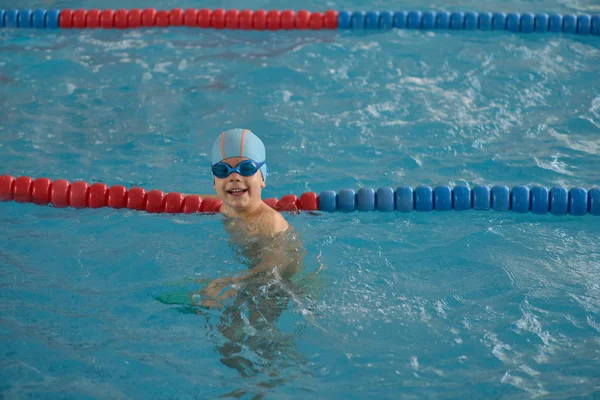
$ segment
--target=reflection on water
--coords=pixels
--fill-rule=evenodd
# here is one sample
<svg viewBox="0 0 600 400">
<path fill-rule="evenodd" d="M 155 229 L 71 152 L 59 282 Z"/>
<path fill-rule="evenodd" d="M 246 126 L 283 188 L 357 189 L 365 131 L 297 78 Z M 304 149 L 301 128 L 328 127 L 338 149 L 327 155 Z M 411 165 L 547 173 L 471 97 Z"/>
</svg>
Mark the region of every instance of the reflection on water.
<svg viewBox="0 0 600 400">
<path fill-rule="evenodd" d="M 275 279 L 263 274 L 252 278 L 239 287 L 237 296 L 224 307 L 214 324 L 225 340 L 217 345 L 222 364 L 237 371 L 243 378 L 260 377 L 264 380 L 258 384 L 265 388 L 270 388 L 283 384 L 288 380 L 296 378 L 298 373 L 306 363 L 306 358 L 295 349 L 295 334 L 291 332 L 283 332 L 278 328 L 279 320 L 283 312 L 293 306 L 294 300 L 298 295 L 299 289 L 290 281 Z M 227 394 L 236 397 L 245 393 L 246 389 L 238 389 Z"/>
</svg>

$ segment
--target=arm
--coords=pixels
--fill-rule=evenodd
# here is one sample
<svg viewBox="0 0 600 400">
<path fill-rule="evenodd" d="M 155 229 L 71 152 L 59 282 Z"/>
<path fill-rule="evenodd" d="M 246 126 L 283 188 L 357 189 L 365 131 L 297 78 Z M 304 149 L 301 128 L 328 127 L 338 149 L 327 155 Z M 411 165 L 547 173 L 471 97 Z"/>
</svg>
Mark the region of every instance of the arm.
<svg viewBox="0 0 600 400">
<path fill-rule="evenodd" d="M 253 267 L 235 276 L 230 276 L 213 280 L 200 293 L 209 298 L 202 302 L 203 305 L 209 307 L 221 307 L 219 302 L 229 297 L 234 296 L 237 292 L 236 284 L 256 278 L 260 275 L 264 275 L 261 279 L 289 279 L 298 272 L 301 267 L 304 256 L 304 251 L 297 251 L 302 247 L 302 243 L 298 240 L 290 241 L 290 237 L 280 236 L 275 238 L 272 245 L 263 249 L 257 264 Z"/>
<path fill-rule="evenodd" d="M 282 268 L 286 266 L 290 261 L 288 256 L 280 246 L 277 247 L 266 249 L 261 256 L 258 264 L 248 270 L 244 271 L 242 275 L 219 278 L 211 281 L 205 291 L 209 294 L 218 294 L 223 288 L 249 279 L 260 273 L 271 273 L 280 278 Z"/>
</svg>

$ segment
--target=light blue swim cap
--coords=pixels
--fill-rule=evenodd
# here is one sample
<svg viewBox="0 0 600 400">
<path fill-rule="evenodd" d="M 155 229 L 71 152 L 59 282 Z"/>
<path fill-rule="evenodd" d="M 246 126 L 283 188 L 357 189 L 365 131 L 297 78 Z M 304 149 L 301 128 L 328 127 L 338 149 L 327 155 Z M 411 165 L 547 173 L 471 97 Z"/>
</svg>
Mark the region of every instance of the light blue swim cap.
<svg viewBox="0 0 600 400">
<path fill-rule="evenodd" d="M 211 162 L 213 165 L 227 158 L 234 157 L 245 157 L 251 159 L 256 162 L 261 162 L 266 161 L 266 151 L 263 142 L 253 133 L 249 130 L 245 129 L 232 129 L 222 133 L 216 140 L 212 148 Z M 260 169 L 262 174 L 263 180 L 267 181 L 268 169 L 266 163 Z"/>
</svg>

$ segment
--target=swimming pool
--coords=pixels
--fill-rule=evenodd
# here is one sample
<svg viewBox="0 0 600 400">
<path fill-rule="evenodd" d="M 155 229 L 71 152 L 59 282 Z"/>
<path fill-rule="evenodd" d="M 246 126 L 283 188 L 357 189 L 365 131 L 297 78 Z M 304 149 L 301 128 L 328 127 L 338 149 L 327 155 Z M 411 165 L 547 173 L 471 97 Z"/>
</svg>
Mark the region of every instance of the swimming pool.
<svg viewBox="0 0 600 400">
<path fill-rule="evenodd" d="M 337 213 L 285 215 L 301 236 L 306 250 L 305 269 L 289 287 L 249 287 L 222 310 L 205 310 L 191 305 L 189 296 L 205 281 L 242 271 L 248 262 L 230 246 L 219 216 L 151 214 L 115 209 L 61 209 L 14 203 L 0 203 L 0 272 L 1 395 L 9 398 L 211 398 L 219 396 L 281 398 L 466 398 L 592 397 L 598 394 L 600 327 L 600 260 L 597 218 L 474 211 L 427 213 Z M 361 187 L 474 184 L 597 186 L 600 179 L 600 107 L 598 38 L 590 36 L 393 30 L 388 32 L 245 32 L 154 29 L 131 31 L 44 31 L 0 30 L 0 86 L 3 92 L 0 152 L 1 174 L 40 176 L 194 193 L 212 192 L 208 152 L 217 133 L 233 127 L 249 127 L 265 141 L 271 172 L 263 197 Z M 485 11 L 598 12 L 593 2 L 506 2 L 485 2 Z M 433 3 L 329 2 L 328 9 L 438 9 Z M 144 7 L 240 7 L 233 2 L 179 2 L 144 2 Z M 294 8 L 292 2 L 252 2 L 247 8 Z M 87 2 L 82 7 L 136 7 L 135 2 Z M 483 8 L 477 2 L 448 2 L 447 10 Z M 74 7 L 75 2 L 64 0 L 49 5 L 57 8 Z M 247 320 L 259 310 L 266 320 Z M 309 2 L 306 9 L 323 9 L 321 3 Z M 40 6 L 23 0 L 22 8 Z"/>
</svg>

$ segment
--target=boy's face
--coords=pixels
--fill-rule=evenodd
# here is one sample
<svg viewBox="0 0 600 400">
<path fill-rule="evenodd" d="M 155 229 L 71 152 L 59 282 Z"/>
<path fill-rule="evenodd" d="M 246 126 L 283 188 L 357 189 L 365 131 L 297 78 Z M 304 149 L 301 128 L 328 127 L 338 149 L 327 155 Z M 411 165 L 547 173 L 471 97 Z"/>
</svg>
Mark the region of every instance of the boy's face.
<svg viewBox="0 0 600 400">
<path fill-rule="evenodd" d="M 213 176 L 214 180 L 214 189 L 221 200 L 234 209 L 242 210 L 254 205 L 261 201 L 261 196 L 262 190 L 265 186 L 262 176 L 260 169 L 254 175 L 247 177 L 241 175 L 234 171 L 230 175 L 223 179 Z M 243 161 L 249 159 L 240 157 L 233 157 L 222 160 L 233 168 Z"/>
</svg>

